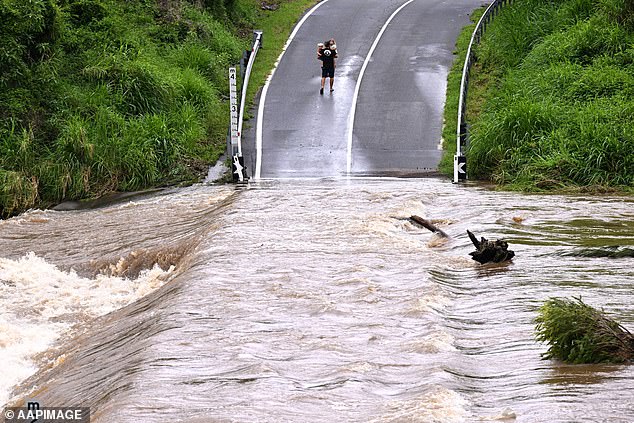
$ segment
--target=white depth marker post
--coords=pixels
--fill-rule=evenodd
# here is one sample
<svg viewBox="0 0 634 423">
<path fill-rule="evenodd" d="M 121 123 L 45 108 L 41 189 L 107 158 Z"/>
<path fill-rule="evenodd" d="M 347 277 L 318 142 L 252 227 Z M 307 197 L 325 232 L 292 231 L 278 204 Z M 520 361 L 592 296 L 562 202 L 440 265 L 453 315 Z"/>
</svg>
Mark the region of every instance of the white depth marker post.
<svg viewBox="0 0 634 423">
<path fill-rule="evenodd" d="M 236 67 L 229 67 L 229 77 L 230 99 L 230 120 L 231 142 L 232 151 L 231 152 L 232 155 L 237 152 L 238 140 L 238 116 L 237 93 L 237 81 L 236 83 L 237 76 Z"/>
<path fill-rule="evenodd" d="M 237 77 L 236 67 L 230 67 L 229 70 L 230 105 L 230 119 L 231 123 L 230 127 L 231 137 L 231 152 L 233 159 L 233 166 L 237 169 L 232 173 L 236 173 L 240 182 L 244 181 L 243 174 L 239 156 L 241 155 L 240 148 L 239 119 L 239 114 L 237 100 L 237 85 L 236 81 Z"/>
</svg>

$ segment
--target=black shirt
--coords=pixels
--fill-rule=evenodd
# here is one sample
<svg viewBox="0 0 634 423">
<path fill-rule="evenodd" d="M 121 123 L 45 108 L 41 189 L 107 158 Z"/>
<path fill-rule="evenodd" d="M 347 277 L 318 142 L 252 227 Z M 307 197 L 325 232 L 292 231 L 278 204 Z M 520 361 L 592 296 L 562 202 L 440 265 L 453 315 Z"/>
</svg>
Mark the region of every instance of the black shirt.
<svg viewBox="0 0 634 423">
<path fill-rule="evenodd" d="M 323 63 L 322 66 L 324 68 L 334 68 L 334 59 L 337 58 L 337 51 L 335 50 L 322 49 L 320 52 L 321 52 L 320 61 L 321 59 Z M 330 54 L 326 53 L 330 51 Z"/>
</svg>

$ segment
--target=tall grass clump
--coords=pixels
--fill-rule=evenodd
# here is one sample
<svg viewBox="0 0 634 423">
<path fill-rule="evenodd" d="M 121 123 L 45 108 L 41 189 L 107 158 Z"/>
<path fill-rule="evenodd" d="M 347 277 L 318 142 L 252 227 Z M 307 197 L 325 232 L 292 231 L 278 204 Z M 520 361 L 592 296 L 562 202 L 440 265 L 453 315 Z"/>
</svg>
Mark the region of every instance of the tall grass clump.
<svg viewBox="0 0 634 423">
<path fill-rule="evenodd" d="M 550 347 L 543 357 L 557 359 L 570 363 L 618 363 L 631 362 L 634 358 L 634 335 L 619 323 L 608 317 L 602 310 L 598 310 L 584 303 L 580 298 L 569 299 L 551 298 L 540 307 L 538 316 L 535 320 L 536 326 L 536 336 L 539 341 L 547 343 Z"/>
<path fill-rule="evenodd" d="M 540 0 L 528 0 L 507 5 L 492 22 L 476 50 L 477 63 L 473 69 L 467 108 L 470 127 L 470 144 L 467 150 L 470 177 L 491 180 L 508 187 L 522 190 L 611 189 L 634 190 L 634 161 L 630 152 L 634 149 L 634 49 L 633 1 L 629 0 L 566 0 L 559 2 Z"/>
</svg>

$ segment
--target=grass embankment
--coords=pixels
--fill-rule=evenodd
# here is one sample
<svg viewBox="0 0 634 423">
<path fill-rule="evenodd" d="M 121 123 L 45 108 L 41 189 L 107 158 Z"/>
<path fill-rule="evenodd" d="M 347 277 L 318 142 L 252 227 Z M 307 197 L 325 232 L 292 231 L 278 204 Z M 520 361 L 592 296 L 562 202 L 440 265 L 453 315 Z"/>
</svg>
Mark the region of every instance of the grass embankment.
<svg viewBox="0 0 634 423">
<path fill-rule="evenodd" d="M 250 48 L 252 27 L 265 30 L 265 49 L 261 50 L 251 86 L 254 93 L 269 71 L 295 21 L 314 0 L 138 0 L 0 0 L 0 177 L 0 217 L 6 217 L 33 207 L 43 207 L 63 201 L 97 197 L 115 191 L 130 191 L 159 186 L 195 182 L 224 151 L 228 120 L 228 93 L 227 68 L 238 63 L 244 49 Z M 279 4 L 279 10 L 263 11 L 262 4 Z"/>
<path fill-rule="evenodd" d="M 634 0 L 568 0 L 557 2 L 542 0 L 523 0 L 504 7 L 488 28 L 476 52 L 477 62 L 471 73 L 467 120 L 470 125 L 470 145 L 467 151 L 470 178 L 491 180 L 507 188 L 531 191 L 581 189 L 634 191 L 634 61 Z M 456 110 L 450 108 L 457 100 L 462 63 L 472 28 L 461 36 L 457 49 L 461 55 L 449 78 L 449 89 L 444 136 L 448 148 L 442 169 L 449 172 L 455 143 Z"/>
</svg>

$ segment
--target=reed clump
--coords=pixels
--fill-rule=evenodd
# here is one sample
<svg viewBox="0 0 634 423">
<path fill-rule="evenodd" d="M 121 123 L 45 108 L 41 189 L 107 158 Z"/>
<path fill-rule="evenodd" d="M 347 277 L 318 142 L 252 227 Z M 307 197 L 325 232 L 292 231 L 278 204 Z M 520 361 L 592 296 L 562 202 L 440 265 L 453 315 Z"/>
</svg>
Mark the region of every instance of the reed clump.
<svg viewBox="0 0 634 423">
<path fill-rule="evenodd" d="M 467 150 L 470 177 L 490 180 L 510 188 L 532 191 L 576 189 L 586 187 L 602 190 L 607 187 L 632 192 L 634 188 L 634 91 L 634 2 L 630 0 L 566 0 L 558 2 L 543 0 L 516 1 L 503 8 L 487 29 L 480 45 L 476 47 L 476 65 L 472 72 L 467 107 L 471 141 Z M 448 140 L 452 131 L 455 135 L 455 123 L 446 130 Z"/>
<path fill-rule="evenodd" d="M 580 298 L 569 299 L 551 298 L 540 307 L 538 316 L 535 320 L 536 326 L 536 338 L 540 341 L 549 344 L 549 348 L 543 357 L 557 359 L 570 363 L 624 363 L 634 361 L 634 335 L 619 323 L 608 317 L 602 310 L 598 310 L 584 303 Z"/>
</svg>

